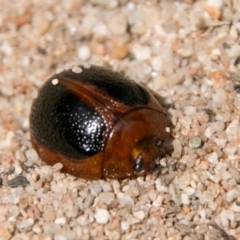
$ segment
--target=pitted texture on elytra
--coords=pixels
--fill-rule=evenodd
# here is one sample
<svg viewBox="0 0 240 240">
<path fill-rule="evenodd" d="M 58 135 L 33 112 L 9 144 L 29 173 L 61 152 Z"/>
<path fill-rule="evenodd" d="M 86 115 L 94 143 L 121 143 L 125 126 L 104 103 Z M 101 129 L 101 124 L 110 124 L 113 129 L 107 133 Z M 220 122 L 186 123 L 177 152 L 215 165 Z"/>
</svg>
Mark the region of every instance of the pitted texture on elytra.
<svg viewBox="0 0 240 240">
<path fill-rule="evenodd" d="M 30 118 L 32 135 L 39 143 L 46 147 L 62 153 L 63 154 L 69 157 L 80 159 L 86 156 L 90 156 L 102 150 L 103 149 L 104 141 L 105 125 L 103 120 L 98 112 L 75 96 L 65 87 L 61 85 L 53 85 L 50 80 L 43 87 L 39 93 L 38 98 L 34 101 Z"/>
<path fill-rule="evenodd" d="M 150 96 L 148 91 L 140 85 L 137 84 L 131 80 L 127 78 L 120 73 L 111 71 L 111 70 L 96 66 L 91 66 L 90 68 L 86 68 L 82 66 L 79 66 L 83 69 L 81 73 L 74 73 L 71 69 L 54 76 L 57 77 L 62 77 L 71 79 L 77 81 L 82 81 L 90 84 L 102 93 L 110 96 L 118 102 L 122 103 L 128 106 L 141 105 L 147 105 L 149 102 Z"/>
</svg>

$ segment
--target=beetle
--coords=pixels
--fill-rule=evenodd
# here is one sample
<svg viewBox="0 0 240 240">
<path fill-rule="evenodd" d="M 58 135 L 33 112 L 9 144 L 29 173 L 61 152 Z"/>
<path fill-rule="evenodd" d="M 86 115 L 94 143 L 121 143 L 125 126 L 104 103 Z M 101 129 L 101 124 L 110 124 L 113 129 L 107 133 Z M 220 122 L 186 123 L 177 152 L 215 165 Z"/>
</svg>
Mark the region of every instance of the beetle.
<svg viewBox="0 0 240 240">
<path fill-rule="evenodd" d="M 122 74 L 103 67 L 95 66 L 85 66 L 81 65 L 51 76 L 39 91 L 38 96 L 33 102 L 30 114 L 30 132 L 32 145 L 42 160 L 51 166 L 59 162 L 63 164 L 62 171 L 86 180 L 107 179 L 119 179 L 132 178 L 150 173 L 159 168 L 159 161 L 165 153 L 163 142 L 169 135 L 167 128 L 166 112 L 160 104 L 148 90 Z"/>
</svg>

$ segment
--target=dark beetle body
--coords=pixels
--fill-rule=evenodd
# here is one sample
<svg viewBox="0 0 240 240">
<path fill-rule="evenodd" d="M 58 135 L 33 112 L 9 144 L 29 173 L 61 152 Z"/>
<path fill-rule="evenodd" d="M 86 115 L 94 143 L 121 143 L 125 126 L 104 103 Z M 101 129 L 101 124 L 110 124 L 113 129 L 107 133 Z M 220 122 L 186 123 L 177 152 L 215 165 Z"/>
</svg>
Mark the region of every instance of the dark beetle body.
<svg viewBox="0 0 240 240">
<path fill-rule="evenodd" d="M 30 123 L 31 139 L 34 147 L 42 160 L 51 165 L 60 162 L 63 164 L 63 171 L 71 174 L 75 176 L 87 179 L 113 178 L 120 179 L 142 175 L 156 169 L 159 158 L 165 153 L 161 142 L 169 136 L 166 130 L 166 119 L 164 110 L 151 94 L 144 88 L 120 74 L 104 68 L 95 66 L 88 68 L 81 66 L 81 73 L 76 73 L 71 70 L 64 71 L 51 77 L 40 90 L 37 99 L 33 102 L 30 118 Z"/>
</svg>

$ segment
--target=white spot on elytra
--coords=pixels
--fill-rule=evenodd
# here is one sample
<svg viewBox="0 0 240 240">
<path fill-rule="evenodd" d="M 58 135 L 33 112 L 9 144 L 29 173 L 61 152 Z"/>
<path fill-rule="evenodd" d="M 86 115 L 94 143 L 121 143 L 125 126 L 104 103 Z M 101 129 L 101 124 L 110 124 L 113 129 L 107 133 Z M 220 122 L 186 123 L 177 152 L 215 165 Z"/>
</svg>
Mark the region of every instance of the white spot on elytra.
<svg viewBox="0 0 240 240">
<path fill-rule="evenodd" d="M 56 79 L 54 79 L 51 81 L 53 85 L 57 85 L 59 82 L 59 80 L 55 78 Z"/>
</svg>

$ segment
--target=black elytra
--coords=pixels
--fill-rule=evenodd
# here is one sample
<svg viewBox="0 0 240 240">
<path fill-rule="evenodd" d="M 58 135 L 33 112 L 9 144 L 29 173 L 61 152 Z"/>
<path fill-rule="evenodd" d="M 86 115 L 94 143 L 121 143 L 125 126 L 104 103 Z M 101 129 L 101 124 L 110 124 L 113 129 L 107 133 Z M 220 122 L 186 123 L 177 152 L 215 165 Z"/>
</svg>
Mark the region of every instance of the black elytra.
<svg viewBox="0 0 240 240">
<path fill-rule="evenodd" d="M 86 68 L 81 65 L 82 73 L 76 73 L 70 70 L 62 72 L 54 77 L 64 77 L 78 81 L 83 81 L 92 85 L 104 93 L 104 92 L 113 98 L 118 102 L 122 103 L 128 106 L 141 105 L 147 105 L 150 97 L 148 91 L 140 85 L 137 84 L 133 81 L 129 79 L 125 76 L 121 74 L 102 67 L 94 66 L 89 67 L 91 68 Z"/>
<path fill-rule="evenodd" d="M 68 88 L 61 84 L 61 80 L 57 85 L 52 84 L 52 79 L 68 78 L 74 81 L 83 81 L 91 85 L 106 96 L 110 96 L 117 101 L 127 106 L 142 105 L 147 105 L 150 97 L 149 93 L 141 86 L 137 84 L 118 73 L 101 67 L 93 66 L 86 68 L 81 65 L 82 73 L 76 73 L 71 70 L 67 70 L 55 75 L 45 83 L 40 90 L 37 98 L 33 103 L 30 116 L 30 130 L 36 141 L 43 145 L 43 146 L 61 153 L 68 157 L 80 160 L 87 156 L 91 156 L 97 153 L 103 149 L 106 141 L 105 134 L 107 128 L 103 118 L 100 113 L 86 102 L 82 101 L 71 92 Z"/>
</svg>

